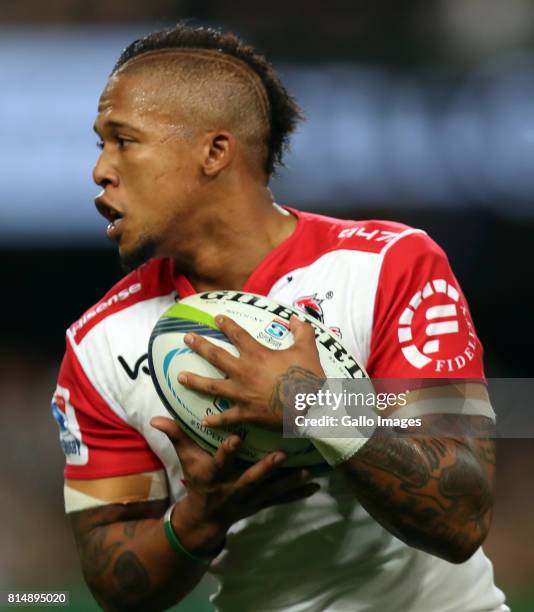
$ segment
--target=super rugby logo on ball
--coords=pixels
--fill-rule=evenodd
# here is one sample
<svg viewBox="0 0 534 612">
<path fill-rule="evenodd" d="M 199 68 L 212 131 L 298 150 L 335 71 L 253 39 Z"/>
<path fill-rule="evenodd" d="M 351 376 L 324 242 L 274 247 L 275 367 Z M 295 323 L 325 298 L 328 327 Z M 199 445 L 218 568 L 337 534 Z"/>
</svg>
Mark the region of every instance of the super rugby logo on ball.
<svg viewBox="0 0 534 612">
<path fill-rule="evenodd" d="M 159 319 L 151 335 L 148 352 L 150 373 L 158 394 L 166 408 L 188 434 L 203 448 L 213 453 L 229 434 L 237 432 L 244 438 L 238 454 L 243 460 L 256 461 L 275 449 L 281 449 L 288 455 L 287 466 L 316 465 L 325 461 L 308 440 L 299 438 L 283 438 L 281 433 L 265 430 L 253 425 L 243 425 L 218 429 L 202 426 L 202 419 L 215 410 L 223 411 L 231 405 L 229 399 L 211 396 L 186 388 L 177 381 L 180 371 L 190 371 L 205 377 L 223 378 L 224 374 L 185 345 L 184 336 L 190 332 L 195 332 L 238 357 L 238 351 L 216 325 L 215 318 L 219 313 L 229 316 L 255 338 L 259 343 L 272 349 L 288 349 L 293 343 L 293 337 L 289 330 L 289 319 L 294 314 L 313 326 L 321 364 L 328 378 L 366 378 L 364 370 L 339 341 L 337 337 L 320 322 L 299 310 L 259 295 L 236 291 L 216 291 L 192 295 L 171 306 Z"/>
<path fill-rule="evenodd" d="M 265 332 L 277 339 L 281 339 L 287 335 L 290 330 L 289 325 L 287 322 L 280 320 L 274 320 L 265 328 Z"/>
</svg>

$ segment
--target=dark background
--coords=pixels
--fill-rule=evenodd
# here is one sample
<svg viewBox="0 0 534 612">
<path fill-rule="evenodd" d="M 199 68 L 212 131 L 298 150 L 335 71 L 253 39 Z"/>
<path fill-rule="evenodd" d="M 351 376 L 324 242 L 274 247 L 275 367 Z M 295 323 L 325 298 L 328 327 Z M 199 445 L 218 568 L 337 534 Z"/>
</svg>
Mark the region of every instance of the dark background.
<svg viewBox="0 0 534 612">
<path fill-rule="evenodd" d="M 297 147 L 272 190 L 282 203 L 345 218 L 387 218 L 423 228 L 445 249 L 466 295 L 485 351 L 486 375 L 493 377 L 528 377 L 532 375 L 533 293 L 531 245 L 534 234 L 534 148 L 530 144 L 534 122 L 524 110 L 534 103 L 529 87 L 520 85 L 534 75 L 528 68 L 534 45 L 534 3 L 524 0 L 459 0 L 395 2 L 307 1 L 257 3 L 204 1 L 96 2 L 65 0 L 46 2 L 0 2 L 0 50 L 3 34 L 23 49 L 32 36 L 88 31 L 94 38 L 104 31 L 108 40 L 117 34 L 116 56 L 120 52 L 125 25 L 142 33 L 181 19 L 235 30 L 290 74 L 341 66 L 344 71 L 371 69 L 387 76 L 392 95 L 408 81 L 433 90 L 428 102 L 435 121 L 458 87 L 483 67 L 516 59 L 497 75 L 505 82 L 519 64 L 522 78 L 513 87 L 514 95 L 488 98 L 479 87 L 475 112 L 488 118 L 487 141 L 463 176 L 449 167 L 447 190 L 434 190 L 431 180 L 434 167 L 414 156 L 410 185 L 391 172 L 411 148 L 416 135 L 407 129 L 385 141 L 384 189 L 380 190 L 381 174 L 364 178 L 365 190 L 352 183 L 349 164 L 344 188 L 332 181 L 331 199 L 287 187 L 314 173 L 313 165 L 299 165 L 307 155 L 306 146 Z M 72 609 L 95 609 L 81 581 L 75 550 L 62 509 L 62 459 L 55 426 L 48 407 L 64 345 L 64 330 L 122 276 L 115 252 L 105 241 L 104 222 L 85 231 L 74 225 L 52 230 L 72 206 L 91 215 L 92 200 L 71 186 L 58 159 L 57 172 L 62 182 L 61 198 L 36 198 L 29 210 L 23 208 L 24 170 L 36 146 L 44 164 L 49 154 L 39 135 L 47 126 L 36 124 L 22 143 L 11 117 L 13 110 L 0 93 L 0 109 L 12 142 L 1 154 L 0 279 L 3 307 L 0 353 L 0 412 L 1 484 L 0 589 L 71 589 Z M 533 526 L 529 511 L 533 503 L 534 445 L 531 440 L 499 440 L 499 474 L 494 525 L 486 547 L 495 567 L 497 584 L 508 592 L 515 610 L 534 610 L 534 592 L 529 581 L 534 573 Z M 41 106 L 38 93 L 31 99 L 25 119 L 29 125 Z M 190 602 L 190 609 L 204 610 L 204 591 Z M 50 64 L 45 49 L 26 60 Z M 443 143 L 439 138 L 428 144 L 428 152 L 442 151 Z M 2 88 L 18 88 L 15 69 Z M 318 94 L 334 99 L 341 94 L 334 86 Z M 314 111 L 307 113 L 311 131 L 319 128 Z M 0 70 L 15 60 L 0 53 Z M 98 77 L 104 83 L 115 57 Z M 71 76 L 60 75 L 67 90 Z M 82 169 L 90 182 L 91 164 Z M 80 124 L 79 131 L 88 131 L 92 125 Z M 99 91 L 89 92 L 96 101 Z"/>
</svg>

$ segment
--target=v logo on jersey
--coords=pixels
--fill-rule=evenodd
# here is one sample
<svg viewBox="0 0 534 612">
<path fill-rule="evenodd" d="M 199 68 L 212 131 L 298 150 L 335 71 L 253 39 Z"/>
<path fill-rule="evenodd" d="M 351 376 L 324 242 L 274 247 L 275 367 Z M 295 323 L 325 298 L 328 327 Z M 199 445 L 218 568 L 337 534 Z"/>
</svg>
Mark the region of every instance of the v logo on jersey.
<svg viewBox="0 0 534 612">
<path fill-rule="evenodd" d="M 119 355 L 118 360 L 120 364 L 123 368 L 128 376 L 132 380 L 136 380 L 138 377 L 140 368 L 145 375 L 150 375 L 149 367 L 145 365 L 141 367 L 141 365 L 143 362 L 148 360 L 148 353 L 147 353 L 138 358 L 133 368 L 131 368 L 124 358 Z"/>
</svg>

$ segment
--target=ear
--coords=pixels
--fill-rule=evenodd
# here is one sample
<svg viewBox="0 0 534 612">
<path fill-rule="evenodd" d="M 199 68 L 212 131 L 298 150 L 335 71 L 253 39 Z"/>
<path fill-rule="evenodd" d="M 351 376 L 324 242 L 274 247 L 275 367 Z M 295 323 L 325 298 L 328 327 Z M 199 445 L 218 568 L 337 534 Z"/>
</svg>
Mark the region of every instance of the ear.
<svg viewBox="0 0 534 612">
<path fill-rule="evenodd" d="M 203 171 L 206 176 L 214 177 L 231 164 L 235 156 L 237 143 L 236 139 L 232 133 L 227 131 L 210 132 L 207 136 L 203 150 Z"/>
</svg>

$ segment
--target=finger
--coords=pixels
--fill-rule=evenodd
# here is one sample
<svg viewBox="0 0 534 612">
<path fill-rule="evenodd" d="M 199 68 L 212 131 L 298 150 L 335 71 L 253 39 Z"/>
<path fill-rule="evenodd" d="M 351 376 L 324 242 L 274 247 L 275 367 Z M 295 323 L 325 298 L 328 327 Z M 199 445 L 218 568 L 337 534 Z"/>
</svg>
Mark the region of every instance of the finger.
<svg viewBox="0 0 534 612">
<path fill-rule="evenodd" d="M 229 351 L 217 345 L 203 337 L 197 334 L 189 333 L 184 336 L 185 344 L 217 368 L 229 375 L 236 370 L 238 363 L 238 358 L 234 357 Z"/>
<path fill-rule="evenodd" d="M 152 418 L 150 421 L 151 426 L 167 435 L 172 442 L 178 444 L 190 440 L 187 436 L 181 429 L 176 422 L 176 421 L 170 418 L 157 416 Z"/>
<path fill-rule="evenodd" d="M 320 361 L 319 353 L 315 339 L 315 331 L 311 324 L 300 320 L 297 316 L 293 315 L 290 319 L 290 329 L 294 338 L 294 344 L 287 350 L 306 355 L 307 359 L 311 357 L 315 364 L 308 368 L 313 374 L 324 378 L 325 373 Z"/>
<path fill-rule="evenodd" d="M 276 451 L 267 455 L 242 473 L 241 477 L 237 481 L 235 487 L 237 489 L 244 489 L 251 486 L 264 479 L 286 460 L 287 457 L 285 453 L 281 451 Z"/>
<path fill-rule="evenodd" d="M 221 330 L 229 339 L 235 347 L 239 349 L 240 353 L 247 350 L 263 350 L 265 347 L 258 342 L 242 327 L 229 317 L 223 315 L 219 315 L 214 319 Z"/>
<path fill-rule="evenodd" d="M 234 405 L 234 406 L 218 414 L 205 416 L 202 421 L 202 425 L 213 428 L 218 427 L 222 427 L 235 424 L 246 422 L 246 417 L 239 405 Z"/>
<path fill-rule="evenodd" d="M 308 323 L 299 319 L 296 315 L 292 315 L 290 319 L 290 331 L 292 332 L 294 339 L 294 344 L 311 344 L 312 342 L 315 347 L 315 333 L 313 327 Z"/>
<path fill-rule="evenodd" d="M 153 417 L 150 421 L 151 426 L 167 435 L 176 452 L 182 461 L 189 455 L 193 455 L 197 460 L 199 456 L 210 455 L 199 446 L 182 430 L 174 420 L 166 417 Z"/>
<path fill-rule="evenodd" d="M 195 390 L 210 395 L 219 396 L 232 400 L 232 392 L 235 388 L 233 384 L 227 379 L 216 379 L 202 376 L 189 372 L 180 372 L 178 376 L 178 381 L 183 385 L 189 389 Z"/>
<path fill-rule="evenodd" d="M 231 435 L 226 438 L 216 452 L 214 456 L 214 461 L 215 465 L 218 470 L 224 471 L 232 467 L 233 463 L 242 441 L 240 437 L 236 435 Z"/>
</svg>

